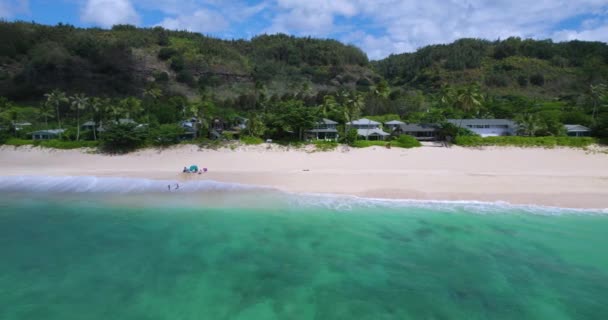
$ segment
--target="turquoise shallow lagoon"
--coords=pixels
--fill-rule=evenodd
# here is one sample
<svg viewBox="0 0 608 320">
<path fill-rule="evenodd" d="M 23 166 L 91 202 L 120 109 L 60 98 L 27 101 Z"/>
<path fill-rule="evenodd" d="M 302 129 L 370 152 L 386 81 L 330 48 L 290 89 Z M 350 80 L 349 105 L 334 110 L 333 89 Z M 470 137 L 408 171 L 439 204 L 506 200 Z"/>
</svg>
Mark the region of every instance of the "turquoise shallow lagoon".
<svg viewBox="0 0 608 320">
<path fill-rule="evenodd" d="M 373 205 L 353 199 L 343 199 L 337 203 L 316 199 L 294 195 L 253 196 L 232 192 L 228 195 L 212 195 L 201 201 L 190 201 L 198 194 L 130 195 L 65 195 L 33 196 L 27 193 L 3 193 L 0 198 L 0 320 L 47 319 L 440 319 L 605 319 L 608 314 L 608 216 L 602 213 L 572 212 L 549 209 L 538 211 L 506 206 L 470 206 L 459 204 L 433 204 Z"/>
</svg>

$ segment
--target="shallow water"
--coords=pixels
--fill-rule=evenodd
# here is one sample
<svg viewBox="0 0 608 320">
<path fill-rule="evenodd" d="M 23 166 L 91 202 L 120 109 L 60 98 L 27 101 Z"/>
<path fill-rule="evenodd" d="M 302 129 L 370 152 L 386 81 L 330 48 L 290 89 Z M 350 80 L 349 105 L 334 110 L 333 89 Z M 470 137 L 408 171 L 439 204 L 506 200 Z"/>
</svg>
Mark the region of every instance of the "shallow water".
<svg viewBox="0 0 608 320">
<path fill-rule="evenodd" d="M 221 193 L 193 194 L 131 194 L 123 195 L 2 193 L 0 202 L 0 319 L 603 319 L 608 311 L 608 216 L 598 212 L 539 210 L 501 205 L 368 202 L 349 198 L 333 199 L 320 197 L 234 191 Z"/>
</svg>

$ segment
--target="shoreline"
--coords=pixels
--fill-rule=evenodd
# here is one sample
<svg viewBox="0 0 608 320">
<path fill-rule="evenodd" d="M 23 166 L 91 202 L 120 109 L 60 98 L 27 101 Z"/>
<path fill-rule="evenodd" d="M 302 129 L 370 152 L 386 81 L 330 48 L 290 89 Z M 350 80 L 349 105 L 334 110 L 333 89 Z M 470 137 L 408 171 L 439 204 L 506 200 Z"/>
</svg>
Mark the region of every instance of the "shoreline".
<svg viewBox="0 0 608 320">
<path fill-rule="evenodd" d="M 194 181 L 205 180 L 265 187 L 291 193 L 349 195 L 363 198 L 435 201 L 464 201 L 505 202 L 515 205 L 534 205 L 578 209 L 608 209 L 608 156 L 602 153 L 589 154 L 582 150 L 566 149 L 540 149 L 494 148 L 481 150 L 455 147 L 451 148 L 384 149 L 380 148 L 352 149 L 347 152 L 337 151 L 308 153 L 300 150 L 270 150 L 263 146 L 246 146 L 238 149 L 200 150 L 195 146 L 187 145 L 162 151 L 149 149 L 121 156 L 112 156 L 84 153 L 79 150 L 52 150 L 36 148 L 0 148 L 0 176 L 83 176 L 136 178 L 178 181 Z M 209 172 L 201 175 L 182 174 L 181 169 L 190 163 L 209 168 Z"/>
</svg>

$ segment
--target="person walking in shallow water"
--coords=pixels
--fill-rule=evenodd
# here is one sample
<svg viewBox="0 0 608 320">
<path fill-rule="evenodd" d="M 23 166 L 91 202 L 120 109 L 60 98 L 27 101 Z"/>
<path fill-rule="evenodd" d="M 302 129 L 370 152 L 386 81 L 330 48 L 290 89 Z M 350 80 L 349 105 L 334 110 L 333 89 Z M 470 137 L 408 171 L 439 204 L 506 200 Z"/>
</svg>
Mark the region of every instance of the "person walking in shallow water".
<svg viewBox="0 0 608 320">
<path fill-rule="evenodd" d="M 168 191 L 171 191 L 171 185 L 166 186 L 168 187 Z"/>
</svg>

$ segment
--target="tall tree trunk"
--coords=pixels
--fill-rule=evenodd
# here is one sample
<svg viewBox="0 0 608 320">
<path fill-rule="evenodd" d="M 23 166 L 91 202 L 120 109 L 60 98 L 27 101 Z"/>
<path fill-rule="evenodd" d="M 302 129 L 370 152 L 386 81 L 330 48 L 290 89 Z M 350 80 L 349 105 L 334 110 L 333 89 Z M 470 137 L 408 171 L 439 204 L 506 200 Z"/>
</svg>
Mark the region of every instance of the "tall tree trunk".
<svg viewBox="0 0 608 320">
<path fill-rule="evenodd" d="M 79 141 L 80 130 L 79 119 L 79 109 L 77 106 L 77 140 L 75 141 Z"/>
<path fill-rule="evenodd" d="M 61 129 L 60 113 L 59 108 L 59 104 L 57 104 L 56 107 L 57 116 L 58 126 L 59 128 L 57 129 Z"/>
</svg>

